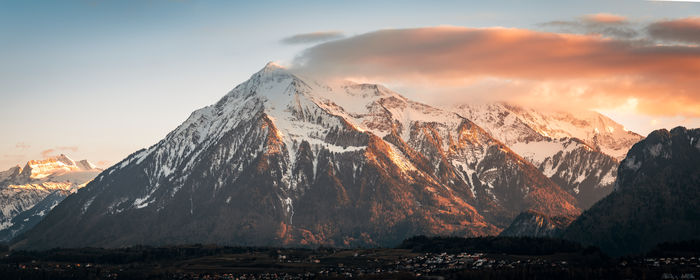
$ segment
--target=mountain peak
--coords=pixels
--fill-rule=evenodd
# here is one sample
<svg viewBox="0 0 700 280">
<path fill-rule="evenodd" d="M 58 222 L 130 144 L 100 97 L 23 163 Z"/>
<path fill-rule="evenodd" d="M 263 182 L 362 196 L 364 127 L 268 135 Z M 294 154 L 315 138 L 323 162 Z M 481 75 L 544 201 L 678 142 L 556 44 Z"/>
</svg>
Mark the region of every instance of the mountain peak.
<svg viewBox="0 0 700 280">
<path fill-rule="evenodd" d="M 71 158 L 64 154 L 60 154 L 60 155 L 55 157 L 55 160 L 59 162 L 61 162 L 67 165 L 75 165 L 75 161 L 71 159 Z"/>
<path fill-rule="evenodd" d="M 26 163 L 24 167 L 20 169 L 23 174 L 23 177 L 27 180 L 44 180 L 53 176 L 53 175 L 76 171 L 101 171 L 86 160 L 84 160 L 77 162 L 73 160 L 65 154 L 59 154 L 61 155 L 51 157 L 41 160 L 31 160 Z"/>
<path fill-rule="evenodd" d="M 274 84 L 285 83 L 286 80 L 291 79 L 299 79 L 284 67 L 274 62 L 268 62 L 263 68 L 251 76 L 247 83 L 256 87 L 265 84 L 269 86 L 270 83 Z"/>
<path fill-rule="evenodd" d="M 81 160 L 77 162 L 76 161 L 76 165 L 82 169 L 84 170 L 88 170 L 97 169 L 97 167 L 93 164 L 87 160 Z"/>
<path fill-rule="evenodd" d="M 651 132 L 644 141 L 641 141 L 632 147 L 626 157 L 621 163 L 622 171 L 618 176 L 628 175 L 618 179 L 618 181 L 631 180 L 636 180 L 639 174 L 645 174 L 650 172 L 654 172 L 662 165 L 671 160 L 687 160 L 688 155 L 697 152 L 692 149 L 700 149 L 700 130 L 696 129 L 688 129 L 679 126 L 669 131 L 665 129 L 661 129 Z"/>
<path fill-rule="evenodd" d="M 258 73 L 269 73 L 278 71 L 282 70 L 286 70 L 287 69 L 283 66 L 273 61 L 271 61 L 267 63 Z"/>
</svg>

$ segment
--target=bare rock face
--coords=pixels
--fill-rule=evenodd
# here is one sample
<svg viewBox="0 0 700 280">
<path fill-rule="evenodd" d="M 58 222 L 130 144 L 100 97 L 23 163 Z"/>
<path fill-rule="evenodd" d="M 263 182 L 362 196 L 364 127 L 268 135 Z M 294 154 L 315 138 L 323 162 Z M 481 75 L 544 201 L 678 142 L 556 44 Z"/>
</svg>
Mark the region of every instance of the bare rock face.
<svg viewBox="0 0 700 280">
<path fill-rule="evenodd" d="M 669 241 L 680 241 L 700 238 L 700 211 L 697 206 L 700 205 L 700 129 L 687 129 L 680 126 L 668 131 L 664 129 L 652 132 L 646 139 L 634 145 L 620 165 L 614 191 L 608 196 L 594 205 L 573 222 L 563 233 L 564 238 L 598 246 L 608 253 L 615 256 L 633 253 L 640 253 L 650 249 L 658 243 Z"/>
<path fill-rule="evenodd" d="M 559 216 L 551 217 L 535 211 L 530 210 L 520 213 L 510 225 L 499 234 L 501 236 L 510 236 L 517 237 L 521 236 L 538 237 L 558 237 L 561 233 L 577 216 Z"/>
<path fill-rule="evenodd" d="M 575 198 L 546 176 L 536 167 L 471 121 L 457 114 L 412 101 L 382 86 L 350 83 L 328 84 L 295 75 L 273 63 L 268 65 L 214 104 L 196 111 L 182 124 L 154 146 L 136 152 L 102 173 L 83 189 L 65 199 L 34 228 L 16 240 L 14 248 L 80 247 L 85 246 L 115 247 L 138 244 L 212 243 L 236 245 L 351 246 L 392 246 L 413 235 L 445 235 L 468 236 L 495 235 L 521 212 L 531 209 L 551 216 L 580 214 Z"/>
</svg>

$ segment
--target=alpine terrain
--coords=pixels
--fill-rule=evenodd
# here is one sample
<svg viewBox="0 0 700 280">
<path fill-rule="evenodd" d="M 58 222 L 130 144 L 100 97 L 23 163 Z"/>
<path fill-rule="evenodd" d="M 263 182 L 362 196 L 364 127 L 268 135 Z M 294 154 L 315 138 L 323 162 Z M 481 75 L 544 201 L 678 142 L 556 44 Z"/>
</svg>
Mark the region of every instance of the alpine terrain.
<svg viewBox="0 0 700 280">
<path fill-rule="evenodd" d="M 464 104 L 453 107 L 452 110 L 478 124 L 494 137 L 504 143 L 539 169 L 545 175 L 576 199 L 578 208 L 586 209 L 612 192 L 619 162 L 633 144 L 642 139 L 641 135 L 625 130 L 623 126 L 596 112 L 590 111 L 573 113 L 541 111 L 505 103 L 493 103 L 489 104 Z M 534 211 L 528 211 L 520 214 L 501 234 L 511 236 L 555 236 L 577 217 L 576 215 L 562 216 L 550 216 Z"/>
<path fill-rule="evenodd" d="M 625 130 L 623 126 L 596 112 L 591 111 L 579 112 L 575 114 L 562 112 L 546 112 L 504 103 L 492 103 L 494 104 L 476 105 L 467 104 L 457 106 L 454 111 L 473 121 L 482 127 L 494 137 L 504 143 L 535 166 L 548 177 L 576 198 L 580 207 L 586 209 L 607 195 L 612 191 L 619 163 L 633 145 L 643 138 L 638 134 Z"/>
<path fill-rule="evenodd" d="M 0 241 L 8 241 L 20 233 L 30 228 L 37 223 L 55 206 L 71 193 L 84 186 L 102 171 L 86 160 L 74 161 L 64 154 L 43 160 L 33 160 L 26 163 L 24 167 L 16 166 L 0 173 Z"/>
<path fill-rule="evenodd" d="M 634 145 L 620 165 L 614 192 L 587 210 L 568 227 L 563 234 L 565 238 L 597 246 L 612 255 L 619 255 L 644 252 L 660 242 L 698 239 L 700 235 L 700 179 L 700 129 L 687 129 L 683 127 L 677 127 L 669 131 L 664 129 L 655 131 L 648 135 L 646 139 Z"/>
<path fill-rule="evenodd" d="M 562 232 L 576 217 L 572 215 L 564 216 L 553 216 L 551 217 L 531 210 L 527 210 L 519 214 L 510 225 L 499 234 L 499 236 L 521 237 L 525 236 L 532 237 L 558 237 Z"/>
<path fill-rule="evenodd" d="M 274 245 L 391 246 L 408 237 L 421 234 L 469 236 L 496 235 L 522 211 L 531 210 L 549 216 L 571 216 L 580 214 L 577 200 L 534 165 L 470 120 L 459 114 L 412 101 L 380 85 L 349 83 L 327 83 L 296 75 L 271 62 L 244 83 L 237 86 L 215 104 L 195 111 L 187 120 L 154 146 L 136 152 L 103 172 L 85 187 L 59 204 L 35 227 L 16 240 L 13 248 L 34 248 L 90 246 L 114 247 L 137 244 L 211 243 L 245 245 Z"/>
</svg>

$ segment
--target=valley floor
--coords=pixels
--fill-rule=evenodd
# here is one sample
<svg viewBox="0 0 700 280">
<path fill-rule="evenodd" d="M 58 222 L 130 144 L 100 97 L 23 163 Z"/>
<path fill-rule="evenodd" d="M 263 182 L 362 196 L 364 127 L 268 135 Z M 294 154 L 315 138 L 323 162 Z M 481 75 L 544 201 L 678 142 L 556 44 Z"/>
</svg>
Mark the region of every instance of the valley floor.
<svg viewBox="0 0 700 280">
<path fill-rule="evenodd" d="M 418 252 L 408 249 L 284 249 L 191 246 L 162 248 L 144 247 L 135 247 L 123 249 L 58 249 L 40 252 L 21 252 L 3 253 L 0 262 L 0 273 L 3 279 L 325 279 L 344 278 L 367 279 L 693 279 L 700 276 L 700 259 L 697 255 L 676 257 L 633 257 L 621 259 L 610 259 L 588 249 L 576 252 L 533 255 L 469 252 Z"/>
</svg>

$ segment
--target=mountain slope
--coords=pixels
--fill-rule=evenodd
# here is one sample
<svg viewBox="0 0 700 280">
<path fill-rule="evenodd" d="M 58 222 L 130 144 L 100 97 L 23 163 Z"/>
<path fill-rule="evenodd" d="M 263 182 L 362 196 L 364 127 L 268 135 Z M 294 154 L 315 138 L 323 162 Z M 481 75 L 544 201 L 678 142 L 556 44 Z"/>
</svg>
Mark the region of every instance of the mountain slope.
<svg viewBox="0 0 700 280">
<path fill-rule="evenodd" d="M 15 217 L 32 208 L 53 194 L 62 194 L 57 196 L 53 196 L 45 204 L 51 204 L 59 197 L 64 197 L 73 192 L 95 177 L 101 170 L 85 160 L 76 162 L 64 155 L 60 155 L 43 160 L 33 160 L 26 163 L 24 167 L 16 166 L 0 173 L 0 241 L 6 241 L 15 236 L 14 232 L 21 232 L 17 230 L 5 231 L 12 227 L 28 229 L 29 225 L 24 224 L 22 219 L 14 220 Z"/>
<path fill-rule="evenodd" d="M 535 237 L 554 237 L 559 236 L 564 229 L 577 217 L 573 216 L 559 216 L 551 217 L 531 210 L 523 212 L 515 218 L 515 220 L 505 229 L 498 236 L 507 236 L 520 237 L 524 236 Z"/>
<path fill-rule="evenodd" d="M 700 129 L 686 129 L 678 126 L 670 131 L 658 130 L 653 132 L 644 140 L 634 145 L 619 167 L 615 191 L 585 212 L 569 226 L 563 234 L 564 238 L 595 245 L 612 255 L 619 255 L 644 252 L 660 242 L 686 240 L 700 238 L 700 211 L 697 207 L 700 203 Z"/>
<path fill-rule="evenodd" d="M 523 210 L 531 209 L 552 215 L 578 214 L 574 199 L 530 164 L 472 122 L 458 115 L 409 100 L 381 86 L 355 83 L 328 84 L 295 75 L 272 63 L 265 67 L 214 104 L 196 111 L 181 125 L 154 146 L 137 152 L 104 172 L 86 187 L 60 204 L 38 225 L 19 239 L 15 248 L 45 248 L 49 246 L 100 246 L 111 247 L 135 244 L 204 243 L 250 245 L 326 245 L 343 246 L 394 245 L 404 238 L 418 234 L 471 236 L 495 234 Z"/>
<path fill-rule="evenodd" d="M 616 157 L 619 153 L 624 155 L 631 146 L 642 138 L 635 134 L 623 131 L 622 126 L 595 112 L 586 112 L 575 116 L 570 114 L 543 112 L 503 103 L 482 104 L 484 105 L 466 104 L 456 106 L 453 110 L 459 114 L 474 121 L 496 138 L 503 142 L 534 165 L 548 177 L 576 198 L 581 208 L 586 209 L 612 191 L 618 164 Z M 604 143 L 597 139 L 607 139 Z M 611 156 L 606 153 L 612 151 Z"/>
<path fill-rule="evenodd" d="M 60 189 L 52 191 L 52 192 L 37 203 L 27 210 L 21 212 L 11 219 L 11 226 L 8 227 L 0 231 L 0 242 L 5 242 L 9 241 L 20 234 L 30 229 L 40 222 L 44 217 L 50 211 L 71 193 L 70 191 Z"/>
</svg>

